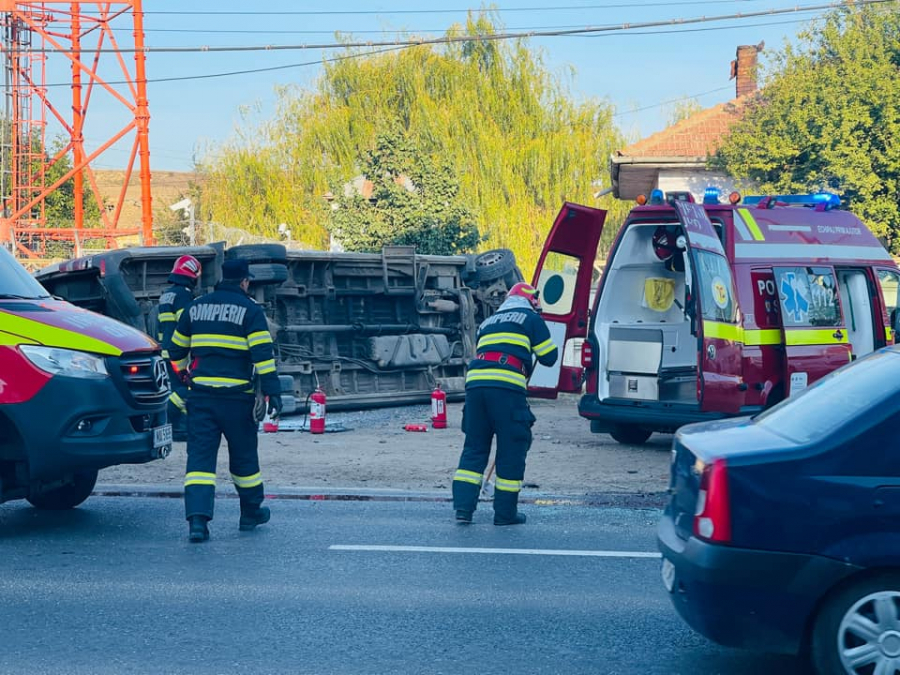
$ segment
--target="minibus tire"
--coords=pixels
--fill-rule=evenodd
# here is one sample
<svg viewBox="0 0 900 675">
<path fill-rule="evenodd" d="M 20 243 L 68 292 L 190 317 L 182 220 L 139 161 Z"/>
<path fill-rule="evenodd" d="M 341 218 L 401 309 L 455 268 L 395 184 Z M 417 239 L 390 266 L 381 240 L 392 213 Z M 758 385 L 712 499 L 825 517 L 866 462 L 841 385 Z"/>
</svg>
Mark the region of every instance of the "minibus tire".
<svg viewBox="0 0 900 675">
<path fill-rule="evenodd" d="M 475 257 L 475 270 L 474 277 L 475 281 L 479 283 L 504 278 L 508 274 L 516 269 L 517 265 L 514 253 L 508 249 L 495 249 L 483 253 Z"/>
<path fill-rule="evenodd" d="M 250 262 L 266 262 L 285 263 L 287 258 L 287 249 L 283 244 L 253 244 L 237 245 L 226 250 L 225 255 L 225 260 L 238 259 L 244 259 Z"/>
<path fill-rule="evenodd" d="M 75 473 L 73 482 L 59 487 L 29 495 L 26 500 L 36 508 L 43 510 L 68 510 L 81 504 L 91 495 L 97 480 L 98 470 L 86 470 Z"/>
<path fill-rule="evenodd" d="M 610 436 L 619 443 L 629 445 L 640 445 L 644 443 L 649 439 L 653 432 L 634 425 L 620 424 L 616 424 L 610 432 Z"/>
</svg>

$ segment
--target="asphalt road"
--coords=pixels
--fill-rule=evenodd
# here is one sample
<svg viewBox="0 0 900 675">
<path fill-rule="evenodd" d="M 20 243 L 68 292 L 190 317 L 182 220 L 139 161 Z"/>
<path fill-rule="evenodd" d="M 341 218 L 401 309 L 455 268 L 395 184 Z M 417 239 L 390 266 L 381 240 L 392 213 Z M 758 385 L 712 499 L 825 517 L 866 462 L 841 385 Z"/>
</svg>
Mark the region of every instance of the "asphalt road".
<svg viewBox="0 0 900 675">
<path fill-rule="evenodd" d="M 657 557 L 603 557 L 596 552 L 653 554 L 656 511 L 565 506 L 526 506 L 530 519 L 525 527 L 497 528 L 489 523 L 490 511 L 478 511 L 474 526 L 455 525 L 448 503 L 273 500 L 273 522 L 251 534 L 237 532 L 238 505 L 234 499 L 219 499 L 210 543 L 189 545 L 179 499 L 94 496 L 77 510 L 60 513 L 38 512 L 21 502 L 0 506 L 0 673 L 496 673 L 747 675 L 786 675 L 801 672 L 797 660 L 722 649 L 693 634 L 678 619 L 661 584 Z M 529 554 L 511 554 L 483 549 L 528 550 Z"/>
</svg>

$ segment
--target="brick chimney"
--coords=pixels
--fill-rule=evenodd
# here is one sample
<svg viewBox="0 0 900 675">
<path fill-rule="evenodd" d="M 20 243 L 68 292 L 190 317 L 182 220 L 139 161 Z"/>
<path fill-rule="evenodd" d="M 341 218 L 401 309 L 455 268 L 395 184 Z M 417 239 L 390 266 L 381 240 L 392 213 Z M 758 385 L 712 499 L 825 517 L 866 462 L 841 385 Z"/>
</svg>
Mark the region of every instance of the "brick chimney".
<svg viewBox="0 0 900 675">
<path fill-rule="evenodd" d="M 757 85 L 758 53 L 764 49 L 764 41 L 756 45 L 746 45 L 738 46 L 736 52 L 736 60 L 731 62 L 731 79 L 736 79 L 736 98 L 757 91 Z"/>
</svg>

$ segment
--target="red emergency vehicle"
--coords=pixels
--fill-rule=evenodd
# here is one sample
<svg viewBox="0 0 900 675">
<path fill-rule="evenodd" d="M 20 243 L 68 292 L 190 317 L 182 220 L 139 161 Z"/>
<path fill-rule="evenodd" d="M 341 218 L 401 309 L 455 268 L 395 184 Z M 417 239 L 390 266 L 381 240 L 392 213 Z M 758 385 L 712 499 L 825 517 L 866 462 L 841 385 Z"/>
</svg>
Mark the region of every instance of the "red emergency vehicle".
<svg viewBox="0 0 900 675">
<path fill-rule="evenodd" d="M 643 443 L 655 431 L 672 431 L 687 423 L 755 413 L 804 388 L 826 374 L 860 356 L 894 342 L 900 273 L 893 259 L 869 229 L 851 213 L 840 209 L 836 195 L 741 197 L 735 192 L 722 204 L 716 190 L 708 190 L 701 205 L 688 194 L 656 191 L 631 211 L 618 234 L 600 279 L 590 312 L 593 264 L 607 212 L 567 202 L 554 222 L 532 282 L 540 289 L 544 314 L 557 344 L 584 337 L 580 367 L 560 364 L 551 369 L 538 366 L 531 380 L 531 395 L 553 398 L 559 392 L 582 392 L 578 412 L 590 421 L 593 432 L 608 432 L 622 443 Z"/>
</svg>

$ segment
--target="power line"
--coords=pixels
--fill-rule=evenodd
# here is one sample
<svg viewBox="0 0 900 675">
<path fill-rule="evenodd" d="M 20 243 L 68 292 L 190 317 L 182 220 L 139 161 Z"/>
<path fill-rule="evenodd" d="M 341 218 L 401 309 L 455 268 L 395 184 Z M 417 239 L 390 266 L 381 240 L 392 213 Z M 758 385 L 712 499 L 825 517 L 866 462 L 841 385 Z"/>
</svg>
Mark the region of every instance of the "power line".
<svg viewBox="0 0 900 675">
<path fill-rule="evenodd" d="M 613 114 L 614 118 L 660 107 L 674 103 L 699 98 L 708 95 L 726 90 L 731 89 L 732 85 L 728 85 L 692 95 L 685 96 L 629 110 Z"/>
<path fill-rule="evenodd" d="M 271 11 L 244 11 L 218 10 L 214 11 L 190 10 L 157 10 L 143 11 L 144 15 L 189 16 L 340 16 L 363 15 L 417 15 L 475 13 L 482 12 L 483 8 L 443 8 L 439 9 L 405 10 L 323 10 Z M 495 8 L 497 13 L 557 11 L 578 11 L 592 9 L 605 9 L 634 8 L 634 2 L 594 5 L 524 7 Z M 640 7 L 660 7 L 710 5 L 744 3 L 759 0 L 684 0 L 670 1 L 642 3 Z"/>
<path fill-rule="evenodd" d="M 107 48 L 91 50 L 91 53 L 181 53 L 198 52 L 205 53 L 228 52 L 289 51 L 320 49 L 402 47 L 495 41 L 544 37 L 565 37 L 635 30 L 642 29 L 747 19 L 768 16 L 803 13 L 835 9 L 852 5 L 860 6 L 893 3 L 898 0 L 845 0 L 823 4 L 791 7 L 725 15 L 693 17 L 598 26 L 585 26 L 571 29 L 559 30 L 503 32 L 483 35 L 448 36 L 402 40 L 370 41 L 353 41 L 311 44 L 196 46 L 182 47 Z M 28 53 L 57 50 L 27 50 Z"/>
</svg>

